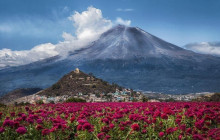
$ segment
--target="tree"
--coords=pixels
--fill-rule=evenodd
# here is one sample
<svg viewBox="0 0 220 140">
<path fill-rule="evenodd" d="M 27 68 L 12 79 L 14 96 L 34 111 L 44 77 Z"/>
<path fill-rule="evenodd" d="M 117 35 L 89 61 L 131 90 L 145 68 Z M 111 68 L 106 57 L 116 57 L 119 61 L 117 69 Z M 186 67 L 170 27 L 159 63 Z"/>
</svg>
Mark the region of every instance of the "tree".
<svg viewBox="0 0 220 140">
<path fill-rule="evenodd" d="M 36 101 L 36 104 L 40 104 L 38 105 L 43 104 L 44 104 L 43 100 L 40 100 Z"/>
<path fill-rule="evenodd" d="M 147 102 L 148 100 L 149 99 L 145 96 L 142 97 L 142 102 Z"/>
<path fill-rule="evenodd" d="M 165 102 L 174 102 L 176 101 L 172 98 L 168 98 L 170 99 L 166 99 Z"/>
<path fill-rule="evenodd" d="M 86 100 L 80 98 L 76 98 L 72 97 L 70 98 L 68 98 L 65 102 L 69 103 L 72 102 L 86 102 Z"/>
<path fill-rule="evenodd" d="M 100 97 L 101 97 L 99 93 L 95 93 L 95 96 L 99 98 Z"/>
<path fill-rule="evenodd" d="M 132 102 L 137 102 L 138 101 L 135 97 L 134 99 L 133 97 Z"/>
<path fill-rule="evenodd" d="M 6 105 L 2 103 L 0 103 L 0 107 L 6 107 Z"/>
</svg>

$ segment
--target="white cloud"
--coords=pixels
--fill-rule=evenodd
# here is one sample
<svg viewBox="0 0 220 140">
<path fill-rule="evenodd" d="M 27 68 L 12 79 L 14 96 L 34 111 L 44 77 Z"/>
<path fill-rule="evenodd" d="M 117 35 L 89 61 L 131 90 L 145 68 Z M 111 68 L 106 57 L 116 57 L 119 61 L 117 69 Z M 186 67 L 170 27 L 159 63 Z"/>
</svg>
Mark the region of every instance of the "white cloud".
<svg viewBox="0 0 220 140">
<path fill-rule="evenodd" d="M 6 66 L 14 66 L 27 64 L 33 62 L 40 60 L 42 60 L 49 57 L 55 56 L 59 54 L 56 50 L 55 52 L 55 45 L 54 45 L 50 43 L 46 43 L 48 44 L 43 44 L 36 46 L 30 50 L 17 51 L 13 51 L 9 49 L 4 49 L 0 50 L 0 68 Z"/>
<path fill-rule="evenodd" d="M 76 11 L 75 13 L 68 18 L 71 22 L 72 21 L 76 31 L 74 36 L 72 34 L 65 32 L 63 32 L 62 36 L 64 40 L 64 41 L 60 42 L 57 44 L 53 44 L 49 43 L 43 44 L 36 46 L 30 50 L 17 51 L 13 51 L 9 49 L 4 49 L 0 50 L 0 68 L 7 66 L 15 66 L 22 65 L 37 61 L 54 56 L 59 55 L 63 57 L 67 56 L 68 52 L 76 50 L 84 47 L 89 45 L 92 42 L 98 39 L 101 34 L 111 28 L 114 24 L 112 21 L 107 19 L 102 16 L 102 11 L 99 9 L 92 7 L 88 7 L 87 10 L 80 13 Z M 118 17 L 115 22 L 117 24 L 130 25 L 131 21 L 129 20 L 124 20 L 119 17 Z M 11 28 L 6 28 L 2 27 L 4 28 L 0 28 L 0 32 L 2 29 L 2 31 L 6 30 L 7 31 L 11 30 Z M 36 28 L 32 28 L 36 30 L 38 29 Z M 22 32 L 20 29 L 18 32 Z M 37 33 L 40 31 L 36 31 Z"/>
<path fill-rule="evenodd" d="M 117 9 L 116 10 L 116 11 L 123 12 L 130 12 L 135 10 L 130 8 L 125 9 L 119 8 Z"/>
<path fill-rule="evenodd" d="M 123 20 L 122 18 L 118 17 L 117 17 L 115 22 L 118 24 L 120 24 L 128 26 L 131 24 L 131 20 Z"/>
<path fill-rule="evenodd" d="M 220 56 L 220 43 L 214 43 L 206 42 L 203 42 L 199 43 L 195 43 L 189 44 L 184 46 L 184 48 L 191 50 L 198 53 L 204 54 L 208 54 L 218 56 Z"/>
<path fill-rule="evenodd" d="M 83 11 L 82 13 L 76 12 L 68 18 L 69 20 L 73 21 L 73 24 L 76 30 L 75 36 L 74 36 L 69 33 L 64 32 L 62 36 L 64 39 L 64 41 L 56 45 L 57 46 L 56 49 L 62 56 L 66 56 L 69 51 L 73 51 L 77 49 L 79 49 L 88 45 L 92 42 L 98 39 L 101 34 L 109 29 L 113 26 L 113 23 L 109 20 L 104 18 L 100 9 L 97 9 L 93 7 L 89 7 L 88 6 L 87 11 Z"/>
<path fill-rule="evenodd" d="M 78 39 L 81 39 L 89 37 L 89 38 L 93 36 L 94 35 L 98 35 L 104 31 L 105 31 L 112 27 L 112 23 L 111 20 L 108 20 L 102 17 L 102 13 L 100 9 L 97 9 L 93 7 L 88 7 L 87 11 L 81 12 L 83 13 L 75 12 L 76 13 L 68 18 L 74 22 L 74 25 L 77 30 L 76 29 L 76 34 Z"/>
</svg>

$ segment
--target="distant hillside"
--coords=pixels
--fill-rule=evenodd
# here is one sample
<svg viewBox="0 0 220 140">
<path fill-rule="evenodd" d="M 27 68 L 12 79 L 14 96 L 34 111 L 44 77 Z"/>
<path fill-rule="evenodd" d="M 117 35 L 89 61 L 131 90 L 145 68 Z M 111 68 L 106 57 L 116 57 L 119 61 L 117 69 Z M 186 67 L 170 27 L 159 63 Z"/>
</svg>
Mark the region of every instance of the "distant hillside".
<svg viewBox="0 0 220 140">
<path fill-rule="evenodd" d="M 63 76 L 58 82 L 54 84 L 50 87 L 46 89 L 39 92 L 38 95 L 42 95 L 54 97 L 57 96 L 68 95 L 72 96 L 71 95 L 85 94 L 92 93 L 96 94 L 105 93 L 115 92 L 116 88 L 122 88 L 116 84 L 110 84 L 107 82 L 102 80 L 95 77 L 94 77 L 92 73 L 88 74 L 84 73 L 78 69 L 75 70 Z"/>
<path fill-rule="evenodd" d="M 37 88 L 23 88 L 21 89 L 17 89 L 10 92 L 6 94 L 1 97 L 0 98 L 0 103 L 6 104 L 15 100 L 22 97 L 34 94 L 43 89 Z"/>
<path fill-rule="evenodd" d="M 220 93 L 213 93 L 215 94 L 210 94 L 201 96 L 196 98 L 195 101 L 201 101 L 210 102 L 211 101 L 216 102 L 220 102 Z"/>
</svg>

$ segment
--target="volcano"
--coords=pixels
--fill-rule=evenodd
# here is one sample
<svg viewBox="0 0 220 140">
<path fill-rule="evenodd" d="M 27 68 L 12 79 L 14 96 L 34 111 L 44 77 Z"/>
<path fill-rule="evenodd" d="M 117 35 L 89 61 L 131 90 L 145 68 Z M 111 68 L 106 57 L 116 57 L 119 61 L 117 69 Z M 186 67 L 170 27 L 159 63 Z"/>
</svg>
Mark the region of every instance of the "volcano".
<svg viewBox="0 0 220 140">
<path fill-rule="evenodd" d="M 178 94 L 201 92 L 220 92 L 220 58 L 215 56 L 200 54 L 184 49 L 163 40 L 137 27 L 129 27 L 121 25 L 118 25 L 102 34 L 98 40 L 80 50 L 69 52 L 69 56 L 65 59 L 60 60 L 59 56 L 47 59 L 23 66 L 13 67 L 0 70 L 0 93 L 3 94 L 17 88 L 31 88 L 35 87 L 42 88 L 47 88 L 56 82 L 65 74 L 77 67 L 87 73 L 92 73 L 97 77 L 109 82 L 113 82 L 125 87 L 143 91 L 149 91 L 165 93 Z"/>
</svg>

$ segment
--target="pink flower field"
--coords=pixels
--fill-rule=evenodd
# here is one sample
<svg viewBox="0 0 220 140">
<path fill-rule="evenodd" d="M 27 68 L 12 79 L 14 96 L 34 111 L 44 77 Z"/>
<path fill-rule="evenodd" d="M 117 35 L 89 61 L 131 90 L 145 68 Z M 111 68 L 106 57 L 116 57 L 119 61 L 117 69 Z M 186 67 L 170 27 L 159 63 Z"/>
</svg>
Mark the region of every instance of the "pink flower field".
<svg viewBox="0 0 220 140">
<path fill-rule="evenodd" d="M 176 139 L 179 140 L 188 140 L 192 139 L 197 140 L 220 140 L 220 104 L 212 102 L 207 103 L 201 102 L 171 102 L 169 103 L 71 103 L 49 104 L 38 105 L 16 106 L 18 107 L 12 106 L 4 108 L 0 108 L 0 139 L 30 139 L 35 140 L 39 139 L 50 140 L 56 139 L 65 140 L 69 140 L 73 139 L 80 140 L 89 140 L 93 139 L 106 140 L 141 140 L 146 139 L 153 140 L 151 139 L 159 140 L 157 139 L 172 140 Z"/>
</svg>

